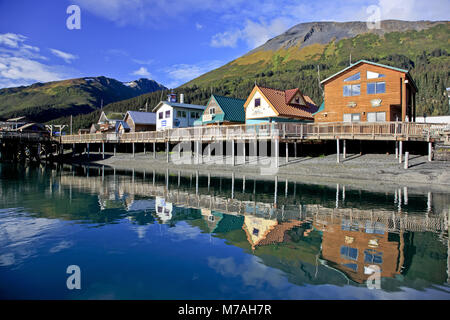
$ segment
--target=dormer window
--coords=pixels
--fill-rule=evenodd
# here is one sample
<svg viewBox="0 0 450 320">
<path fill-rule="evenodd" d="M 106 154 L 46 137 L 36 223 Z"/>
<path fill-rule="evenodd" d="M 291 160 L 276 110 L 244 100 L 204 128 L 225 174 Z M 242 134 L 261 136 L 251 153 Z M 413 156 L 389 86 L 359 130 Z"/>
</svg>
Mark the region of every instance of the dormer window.
<svg viewBox="0 0 450 320">
<path fill-rule="evenodd" d="M 256 98 L 255 101 L 255 107 L 257 107 L 261 106 L 261 99 L 260 98 Z"/>
<path fill-rule="evenodd" d="M 299 104 L 300 102 L 300 98 L 298 97 L 295 98 L 295 103 Z"/>
<path fill-rule="evenodd" d="M 215 108 L 213 107 L 212 106 L 209 110 L 209 114 L 212 115 L 216 114 L 215 113 Z"/>
<path fill-rule="evenodd" d="M 360 72 L 357 73 L 345 79 L 344 82 L 352 81 L 356 81 L 360 80 Z"/>
</svg>

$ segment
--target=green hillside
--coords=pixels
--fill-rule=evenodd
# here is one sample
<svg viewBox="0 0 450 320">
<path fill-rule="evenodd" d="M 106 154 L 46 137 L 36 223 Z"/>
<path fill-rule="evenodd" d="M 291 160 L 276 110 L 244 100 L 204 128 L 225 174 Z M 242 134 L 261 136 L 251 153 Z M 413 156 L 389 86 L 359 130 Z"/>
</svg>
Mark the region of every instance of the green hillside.
<svg viewBox="0 0 450 320">
<path fill-rule="evenodd" d="M 128 85 L 113 79 L 102 77 L 97 77 L 93 78 L 85 78 L 73 79 L 44 83 L 38 83 L 28 86 L 0 89 L 0 118 L 9 118 L 21 116 L 26 116 L 33 120 L 40 122 L 44 122 L 70 115 L 88 114 L 101 107 L 101 100 L 105 105 L 113 102 L 138 96 L 144 93 L 151 92 L 165 88 L 153 80 L 143 79 L 137 80 L 130 83 Z"/>
<path fill-rule="evenodd" d="M 175 93 L 185 93 L 185 102 L 205 105 L 211 93 L 246 99 L 254 85 L 255 81 L 260 85 L 283 89 L 298 87 L 318 104 L 322 103 L 322 96 L 318 81 L 317 65 L 320 67 L 320 78 L 323 79 L 348 66 L 351 53 L 353 62 L 364 59 L 401 68 L 409 69 L 419 89 L 417 100 L 417 114 L 438 115 L 449 114 L 448 98 L 445 94 L 446 87 L 450 87 L 449 75 L 450 71 L 450 23 L 445 23 L 420 31 L 391 32 L 380 35 L 372 33 L 364 33 L 352 38 L 344 39 L 323 44 L 316 43 L 303 47 L 299 44 L 288 48 L 282 48 L 275 51 L 267 50 L 255 50 L 217 69 L 203 75 L 174 90 Z M 147 101 L 149 106 L 154 107 L 168 92 L 158 92 L 140 96 L 136 98 L 110 104 L 105 109 L 117 111 L 136 110 L 143 107 Z M 98 118 L 98 113 L 77 117 L 76 128 L 87 127 Z"/>
</svg>

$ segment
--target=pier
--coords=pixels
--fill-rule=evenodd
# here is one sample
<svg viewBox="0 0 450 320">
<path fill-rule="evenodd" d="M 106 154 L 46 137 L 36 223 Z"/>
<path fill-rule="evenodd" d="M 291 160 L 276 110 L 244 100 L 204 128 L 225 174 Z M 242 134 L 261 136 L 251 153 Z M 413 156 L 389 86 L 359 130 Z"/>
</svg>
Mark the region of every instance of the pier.
<svg viewBox="0 0 450 320">
<path fill-rule="evenodd" d="M 210 155 L 214 149 L 215 154 L 223 155 L 223 144 L 226 143 L 227 153 L 232 159 L 231 164 L 235 165 L 237 156 L 246 156 L 247 148 L 249 156 L 268 156 L 267 152 L 270 148 L 271 157 L 275 158 L 276 166 L 279 166 L 280 148 L 280 143 L 285 143 L 286 155 L 293 151 L 296 158 L 298 154 L 297 144 L 312 142 L 318 143 L 332 140 L 336 141 L 337 162 L 346 157 L 346 140 L 359 140 L 362 144 L 366 141 L 391 141 L 396 143 L 396 157 L 401 164 L 403 157 L 403 142 L 410 141 L 428 143 L 428 157 L 431 162 L 434 143 L 450 144 L 450 131 L 447 125 L 402 122 L 364 123 L 340 123 L 269 123 L 248 125 L 208 126 L 171 129 L 163 131 L 157 131 L 122 133 L 87 134 L 62 136 L 59 141 L 63 147 L 72 144 L 72 150 L 81 150 L 76 146 L 85 145 L 80 148 L 89 156 L 91 144 L 100 144 L 98 148 L 105 158 L 105 145 L 112 147 L 115 155 L 118 146 L 122 144 L 130 145 L 134 156 L 136 144 L 143 145 L 144 153 L 150 150 L 156 157 L 157 146 L 166 152 L 168 163 L 170 150 L 179 152 L 183 149 L 191 150 L 193 144 L 194 157 L 200 162 L 205 150 Z M 148 143 L 152 148 L 146 148 Z M 212 149 L 211 144 L 216 144 Z"/>
</svg>

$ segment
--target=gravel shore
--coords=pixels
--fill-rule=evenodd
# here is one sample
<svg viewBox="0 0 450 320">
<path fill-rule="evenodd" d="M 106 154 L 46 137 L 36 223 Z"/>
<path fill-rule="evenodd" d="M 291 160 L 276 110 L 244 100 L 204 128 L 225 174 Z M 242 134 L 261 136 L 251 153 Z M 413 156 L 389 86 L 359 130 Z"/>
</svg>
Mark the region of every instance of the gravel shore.
<svg viewBox="0 0 450 320">
<path fill-rule="evenodd" d="M 298 182 L 327 185 L 340 183 L 352 187 L 363 188 L 369 191 L 382 191 L 388 186 L 408 187 L 420 193 L 428 191 L 450 193 L 450 162 L 440 161 L 427 162 L 427 156 L 410 155 L 409 162 L 409 169 L 405 170 L 403 164 L 399 164 L 394 155 L 376 154 L 349 154 L 346 159 L 341 159 L 341 163 L 336 163 L 336 155 L 330 155 L 322 157 L 308 158 L 290 158 L 286 165 L 286 158 L 280 158 L 280 166 L 275 172 L 267 171 L 267 159 L 262 158 L 259 164 L 247 157 L 247 163 L 243 165 L 243 158 L 238 158 L 235 166 L 217 163 L 219 158 L 203 159 L 203 164 L 196 165 L 193 160 L 178 165 L 176 159 L 172 159 L 170 163 L 167 162 L 165 153 L 158 153 L 155 160 L 152 153 L 136 153 L 134 157 L 130 154 L 106 154 L 103 160 L 99 154 L 91 154 L 89 159 L 85 156 L 70 158 L 70 162 L 81 164 L 102 165 L 123 169 L 134 169 L 138 171 L 150 170 L 163 171 L 170 170 L 197 171 L 201 174 L 224 175 L 231 175 L 234 171 L 236 178 L 244 175 L 249 178 L 257 178 L 263 180 L 273 180 L 275 175 L 280 179 L 285 179 Z M 225 160 L 231 161 L 231 157 Z"/>
</svg>

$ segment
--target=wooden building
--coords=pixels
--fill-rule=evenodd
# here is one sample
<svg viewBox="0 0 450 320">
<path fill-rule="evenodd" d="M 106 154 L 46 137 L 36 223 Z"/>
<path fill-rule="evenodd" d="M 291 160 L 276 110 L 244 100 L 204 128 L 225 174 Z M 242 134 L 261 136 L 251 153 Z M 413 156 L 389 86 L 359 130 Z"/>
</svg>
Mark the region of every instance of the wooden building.
<svg viewBox="0 0 450 320">
<path fill-rule="evenodd" d="M 314 117 L 315 122 L 373 122 L 396 121 L 415 121 L 416 113 L 416 94 L 418 90 L 408 70 L 401 69 L 364 60 L 362 60 L 320 82 L 324 85 L 324 103 Z"/>
<path fill-rule="evenodd" d="M 371 266 L 375 265 L 380 268 L 382 277 L 387 277 L 392 278 L 401 273 L 405 263 L 403 234 L 392 234 L 386 231 L 386 226 L 379 222 L 373 222 L 368 221 L 362 226 L 359 222 L 348 219 L 337 219 L 332 223 L 324 225 L 315 221 L 314 227 L 323 232 L 322 241 L 322 257 L 326 260 L 335 268 L 345 273 L 349 278 L 358 283 L 364 283 L 373 272 Z"/>
<path fill-rule="evenodd" d="M 130 132 L 154 131 L 156 130 L 156 114 L 151 112 L 128 111 L 125 116 L 124 121 L 128 126 Z"/>
<path fill-rule="evenodd" d="M 304 95 L 298 88 L 287 90 L 279 90 L 256 85 L 244 104 L 246 124 L 256 124 L 268 122 L 272 123 L 279 122 L 312 122 L 314 119 L 313 115 L 318 109 L 314 102 L 308 96 Z"/>
<path fill-rule="evenodd" d="M 215 95 L 212 95 L 209 100 L 203 113 L 200 119 L 194 123 L 197 125 L 220 125 L 245 124 L 245 113 L 244 106 L 245 100 L 234 98 Z"/>
</svg>

